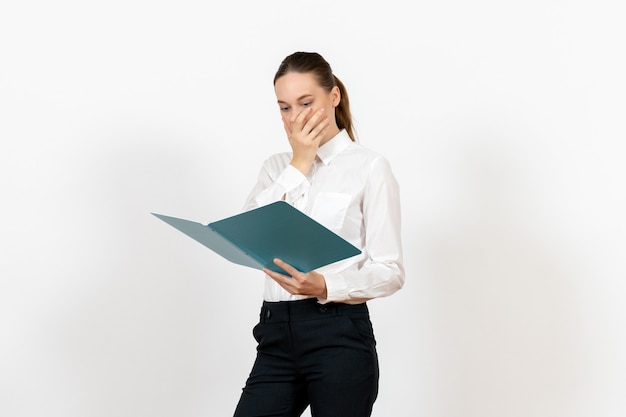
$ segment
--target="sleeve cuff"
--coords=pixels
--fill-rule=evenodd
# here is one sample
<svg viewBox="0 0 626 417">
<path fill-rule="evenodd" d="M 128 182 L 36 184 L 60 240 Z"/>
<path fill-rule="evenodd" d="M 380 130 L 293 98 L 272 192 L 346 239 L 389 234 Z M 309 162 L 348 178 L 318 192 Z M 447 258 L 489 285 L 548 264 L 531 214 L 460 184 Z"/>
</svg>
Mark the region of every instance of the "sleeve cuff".
<svg viewBox="0 0 626 417">
<path fill-rule="evenodd" d="M 306 176 L 296 168 L 289 164 L 278 177 L 276 182 L 287 192 L 291 191 L 301 185 L 306 180 Z"/>
<path fill-rule="evenodd" d="M 292 201 L 296 199 L 296 196 L 302 194 L 303 191 L 309 184 L 305 176 L 296 168 L 290 165 L 282 171 L 274 183 L 258 194 L 254 199 L 256 206 L 262 206 L 281 199 L 285 196 L 288 203 L 292 203 Z"/>
<path fill-rule="evenodd" d="M 349 292 L 346 284 L 341 274 L 324 274 L 326 285 L 327 291 L 327 295 L 325 299 L 318 298 L 319 304 L 325 304 L 331 302 L 337 302 L 344 301 L 349 298 Z"/>
</svg>

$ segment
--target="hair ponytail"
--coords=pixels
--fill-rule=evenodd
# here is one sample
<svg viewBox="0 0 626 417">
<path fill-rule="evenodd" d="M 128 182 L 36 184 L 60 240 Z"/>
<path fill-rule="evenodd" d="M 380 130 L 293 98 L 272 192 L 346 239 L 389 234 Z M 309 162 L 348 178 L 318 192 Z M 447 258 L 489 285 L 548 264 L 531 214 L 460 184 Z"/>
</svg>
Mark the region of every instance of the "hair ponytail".
<svg viewBox="0 0 626 417">
<path fill-rule="evenodd" d="M 339 78 L 333 75 L 336 86 L 339 88 L 341 97 L 338 105 L 335 110 L 335 115 L 338 127 L 341 129 L 345 129 L 352 141 L 356 142 L 350 109 L 348 93 L 344 85 Z"/>
</svg>

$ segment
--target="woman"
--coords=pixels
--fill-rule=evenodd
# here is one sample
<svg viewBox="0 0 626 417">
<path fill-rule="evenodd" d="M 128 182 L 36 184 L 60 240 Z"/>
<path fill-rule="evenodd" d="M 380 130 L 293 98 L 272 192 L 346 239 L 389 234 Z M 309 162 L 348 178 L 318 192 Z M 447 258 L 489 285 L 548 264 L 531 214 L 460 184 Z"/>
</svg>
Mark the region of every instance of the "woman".
<svg viewBox="0 0 626 417">
<path fill-rule="evenodd" d="M 252 332 L 258 343 L 257 357 L 235 412 L 236 417 L 265 416 L 300 416 L 309 404 L 313 416 L 369 417 L 378 391 L 378 365 L 375 341 L 366 303 L 370 299 L 391 295 L 403 286 L 404 278 L 400 232 L 400 206 L 398 186 L 387 161 L 381 155 L 366 149 L 355 142 L 347 93 L 342 83 L 333 75 L 330 65 L 318 53 L 296 52 L 283 60 L 274 78 L 274 86 L 284 125 L 292 152 L 272 155 L 263 165 L 256 184 L 245 205 L 246 211 L 282 199 L 293 205 L 362 250 L 362 254 L 304 274 L 278 259 L 274 262 L 289 275 L 267 270 L 263 304 L 259 323 Z"/>
</svg>

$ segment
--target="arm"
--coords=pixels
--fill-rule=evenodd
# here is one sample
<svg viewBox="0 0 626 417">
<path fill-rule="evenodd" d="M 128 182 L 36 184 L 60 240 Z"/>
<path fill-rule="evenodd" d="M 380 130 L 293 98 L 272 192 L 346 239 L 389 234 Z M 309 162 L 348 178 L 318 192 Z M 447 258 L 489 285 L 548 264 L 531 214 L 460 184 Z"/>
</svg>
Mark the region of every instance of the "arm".
<svg viewBox="0 0 626 417">
<path fill-rule="evenodd" d="M 282 199 L 293 205 L 297 200 L 303 196 L 310 186 L 306 176 L 311 168 L 324 133 L 328 125 L 328 119 L 323 113 L 323 108 L 311 115 L 311 107 L 295 115 L 290 121 L 283 118 L 283 125 L 293 152 L 289 160 L 286 154 L 266 160 L 259 174 L 257 183 L 248 198 L 244 206 L 244 210 L 249 210 Z"/>
<path fill-rule="evenodd" d="M 347 270 L 342 272 L 325 274 L 327 290 L 327 297 L 319 301 L 324 302 L 338 301 L 343 302 L 358 302 L 390 295 L 404 286 L 404 271 L 401 238 L 401 218 L 399 188 L 388 162 L 382 158 L 378 158 L 371 166 L 369 178 L 363 194 L 363 217 L 365 233 L 364 240 L 364 251 L 367 256 L 357 270 Z"/>
<path fill-rule="evenodd" d="M 265 161 L 259 173 L 257 182 L 249 195 L 243 208 L 244 212 L 282 199 L 293 205 L 310 188 L 310 183 L 304 175 L 296 168 L 288 164 L 289 155 L 277 155 Z"/>
<path fill-rule="evenodd" d="M 397 183 L 386 160 L 380 158 L 372 165 L 367 185 L 364 191 L 363 204 L 363 218 L 365 230 L 364 238 L 366 259 L 354 270 L 350 269 L 342 272 L 321 274 L 315 271 L 301 273 L 279 259 L 274 262 L 292 277 L 268 270 L 264 271 L 287 291 L 292 294 L 315 296 L 321 303 L 334 302 L 359 303 L 371 299 L 391 295 L 404 285 L 404 272 L 400 231 L 400 203 Z"/>
</svg>

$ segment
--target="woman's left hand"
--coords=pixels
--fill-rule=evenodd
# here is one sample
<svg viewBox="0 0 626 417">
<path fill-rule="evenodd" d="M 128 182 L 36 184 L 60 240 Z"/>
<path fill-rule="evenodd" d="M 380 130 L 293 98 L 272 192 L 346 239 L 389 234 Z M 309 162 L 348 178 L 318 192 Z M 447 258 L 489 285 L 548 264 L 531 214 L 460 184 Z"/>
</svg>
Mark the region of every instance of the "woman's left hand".
<svg viewBox="0 0 626 417">
<path fill-rule="evenodd" d="M 306 273 L 301 272 L 279 259 L 275 259 L 274 263 L 288 273 L 290 276 L 275 272 L 268 269 L 263 269 L 263 271 L 278 283 L 282 287 L 291 294 L 296 295 L 314 296 L 323 299 L 327 298 L 327 289 L 324 276 L 314 271 Z"/>
</svg>

